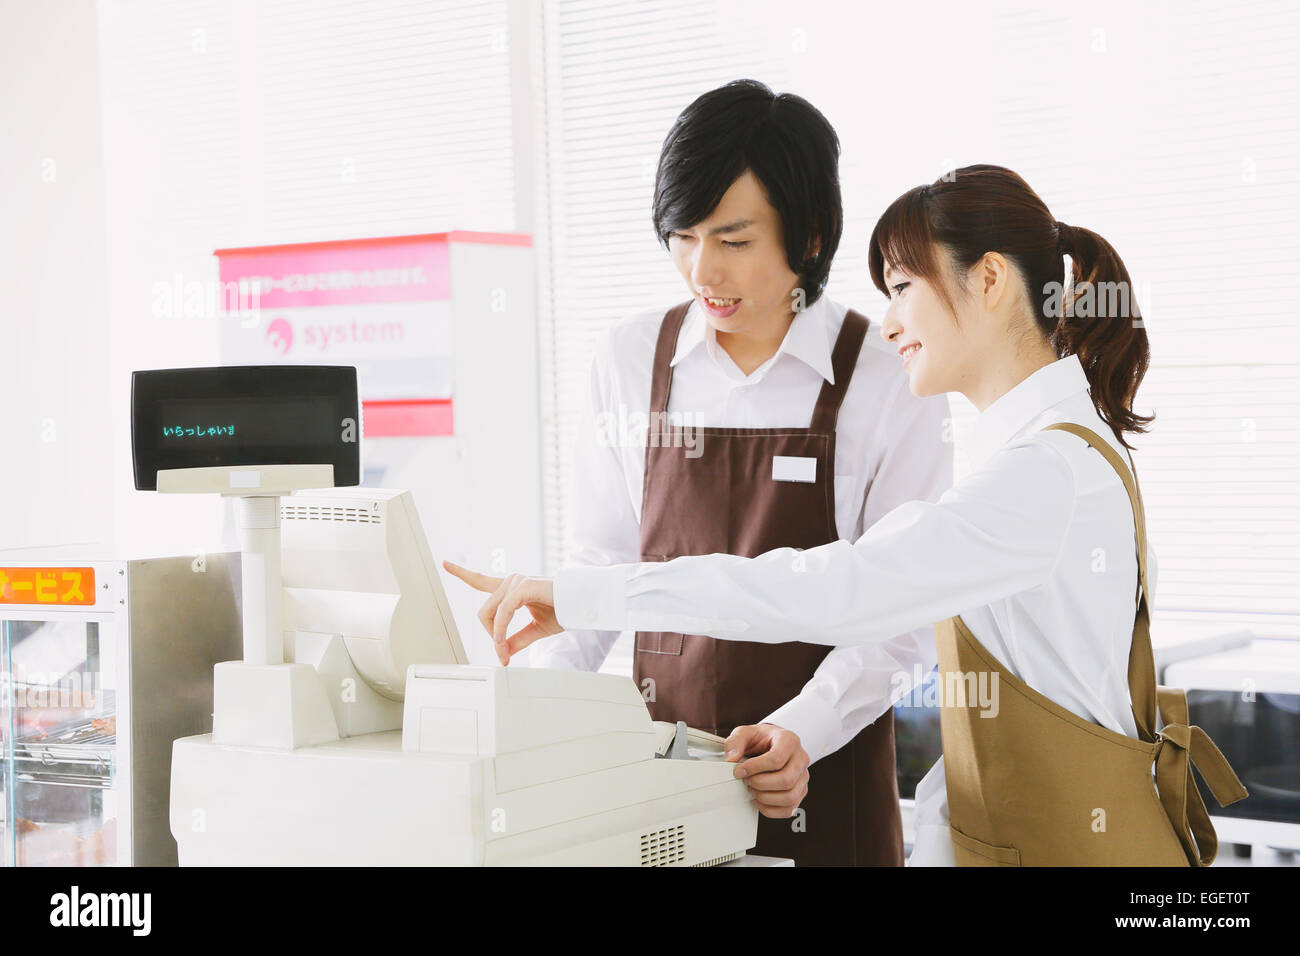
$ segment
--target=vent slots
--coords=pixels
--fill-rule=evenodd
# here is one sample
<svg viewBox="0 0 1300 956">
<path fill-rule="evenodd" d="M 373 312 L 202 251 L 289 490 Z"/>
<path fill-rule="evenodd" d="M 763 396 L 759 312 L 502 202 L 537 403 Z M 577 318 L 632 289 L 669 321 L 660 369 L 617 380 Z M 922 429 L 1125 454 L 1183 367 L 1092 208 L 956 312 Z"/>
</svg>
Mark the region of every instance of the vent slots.
<svg viewBox="0 0 1300 956">
<path fill-rule="evenodd" d="M 333 506 L 290 504 L 281 504 L 281 520 L 306 521 L 326 521 L 348 523 L 381 524 L 382 520 L 380 513 L 361 509 Z"/>
<path fill-rule="evenodd" d="M 683 862 L 686 856 L 686 841 L 684 824 L 643 834 L 640 839 L 640 865 L 644 867 L 654 867 L 667 866 Z"/>
</svg>

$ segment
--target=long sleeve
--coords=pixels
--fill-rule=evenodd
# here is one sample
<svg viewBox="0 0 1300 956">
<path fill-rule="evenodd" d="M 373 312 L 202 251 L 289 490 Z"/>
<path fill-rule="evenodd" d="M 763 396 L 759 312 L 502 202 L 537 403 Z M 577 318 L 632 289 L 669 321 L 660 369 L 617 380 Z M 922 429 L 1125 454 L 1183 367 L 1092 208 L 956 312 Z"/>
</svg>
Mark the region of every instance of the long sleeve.
<svg viewBox="0 0 1300 956">
<path fill-rule="evenodd" d="M 679 558 L 666 563 L 566 569 L 556 576 L 554 591 L 557 616 L 562 626 L 673 631 L 768 643 L 802 640 L 832 645 L 882 644 L 895 636 L 1040 585 L 1050 576 L 1064 544 L 1075 501 L 1073 471 L 1061 452 L 1040 437 L 1010 444 L 934 502 L 910 501 L 886 514 L 854 543 L 842 540 L 804 551 L 778 549 L 751 559 L 719 554 Z"/>
<path fill-rule="evenodd" d="M 797 732 L 812 762 L 840 749 L 888 710 L 935 666 L 933 627 L 928 624 L 883 642 L 833 648 L 796 697 L 779 708 L 763 721 Z M 906 378 L 899 378 L 896 390 L 878 420 L 880 451 L 856 527 L 868 530 L 888 512 L 910 500 L 937 502 L 953 481 L 953 445 L 943 440 L 950 409 L 946 395 L 922 399 L 912 396 Z"/>
<path fill-rule="evenodd" d="M 611 402 L 612 388 L 609 377 L 613 373 L 609 334 L 599 342 L 592 362 L 588 393 L 575 437 L 573 481 L 571 487 L 573 521 L 565 563 L 585 567 L 603 567 L 640 559 L 639 523 L 630 498 L 616 444 L 622 432 L 610 420 L 615 403 Z M 530 666 L 593 671 L 600 669 L 621 633 L 618 628 L 609 630 L 573 629 L 530 647 L 528 661 Z"/>
</svg>

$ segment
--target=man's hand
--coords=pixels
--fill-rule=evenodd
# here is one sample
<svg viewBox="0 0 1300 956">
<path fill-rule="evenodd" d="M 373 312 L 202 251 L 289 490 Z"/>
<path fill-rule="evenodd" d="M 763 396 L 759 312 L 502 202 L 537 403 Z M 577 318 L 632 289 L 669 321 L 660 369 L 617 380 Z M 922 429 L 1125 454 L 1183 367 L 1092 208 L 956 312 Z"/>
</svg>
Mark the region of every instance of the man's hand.
<svg viewBox="0 0 1300 956">
<path fill-rule="evenodd" d="M 484 575 L 464 568 L 444 560 L 443 565 L 446 570 L 475 589 L 491 595 L 478 612 L 477 617 L 493 640 L 500 663 L 507 665 L 511 657 L 535 641 L 562 631 L 555 614 L 552 579 L 514 575 L 501 578 Z M 514 634 L 507 637 L 506 630 L 514 614 L 521 607 L 526 607 L 534 620 Z"/>
<path fill-rule="evenodd" d="M 740 762 L 733 775 L 743 778 L 760 813 L 771 818 L 790 818 L 808 793 L 810 759 L 796 733 L 771 724 L 737 726 L 726 740 L 726 760 Z M 743 760 L 749 754 L 756 755 Z"/>
</svg>

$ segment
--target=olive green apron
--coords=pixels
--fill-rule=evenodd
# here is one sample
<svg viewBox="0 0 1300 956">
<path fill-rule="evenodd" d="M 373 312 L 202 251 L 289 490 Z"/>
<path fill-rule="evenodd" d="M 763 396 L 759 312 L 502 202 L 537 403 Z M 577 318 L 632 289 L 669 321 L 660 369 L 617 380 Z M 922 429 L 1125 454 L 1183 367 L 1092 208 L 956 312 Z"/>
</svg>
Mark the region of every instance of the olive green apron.
<svg viewBox="0 0 1300 956">
<path fill-rule="evenodd" d="M 1099 451 L 1118 473 L 1128 493 L 1135 518 L 1140 590 L 1128 665 L 1129 688 L 1139 739 L 1094 724 L 1057 704 L 1005 670 L 957 616 L 935 626 L 942 695 L 941 721 L 950 828 L 955 859 L 959 866 L 1075 865 L 1208 866 L 1217 854 L 1217 836 L 1191 772 L 1194 765 L 1220 805 L 1228 805 L 1248 795 L 1221 752 L 1199 726 L 1189 726 L 1185 691 L 1157 686 L 1149 628 L 1146 524 L 1140 492 L 1122 457 L 1096 433 L 1075 423 L 1059 423 L 1043 428 L 1069 431 Z M 996 716 L 983 716 L 970 686 L 982 676 L 998 694 Z M 1156 728 L 1157 703 L 1163 724 Z"/>
</svg>

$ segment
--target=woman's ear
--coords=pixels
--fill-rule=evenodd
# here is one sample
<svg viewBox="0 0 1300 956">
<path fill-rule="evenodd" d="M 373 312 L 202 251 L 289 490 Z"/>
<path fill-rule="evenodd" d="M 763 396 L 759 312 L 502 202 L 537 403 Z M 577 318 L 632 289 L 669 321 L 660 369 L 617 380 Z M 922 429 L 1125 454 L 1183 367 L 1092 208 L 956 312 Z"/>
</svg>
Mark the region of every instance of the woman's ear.
<svg viewBox="0 0 1300 956">
<path fill-rule="evenodd" d="M 992 311 L 1005 299 L 1010 282 L 1011 274 L 1009 263 L 1000 253 L 991 252 L 985 254 L 975 267 L 976 288 L 981 294 L 987 311 Z"/>
</svg>

